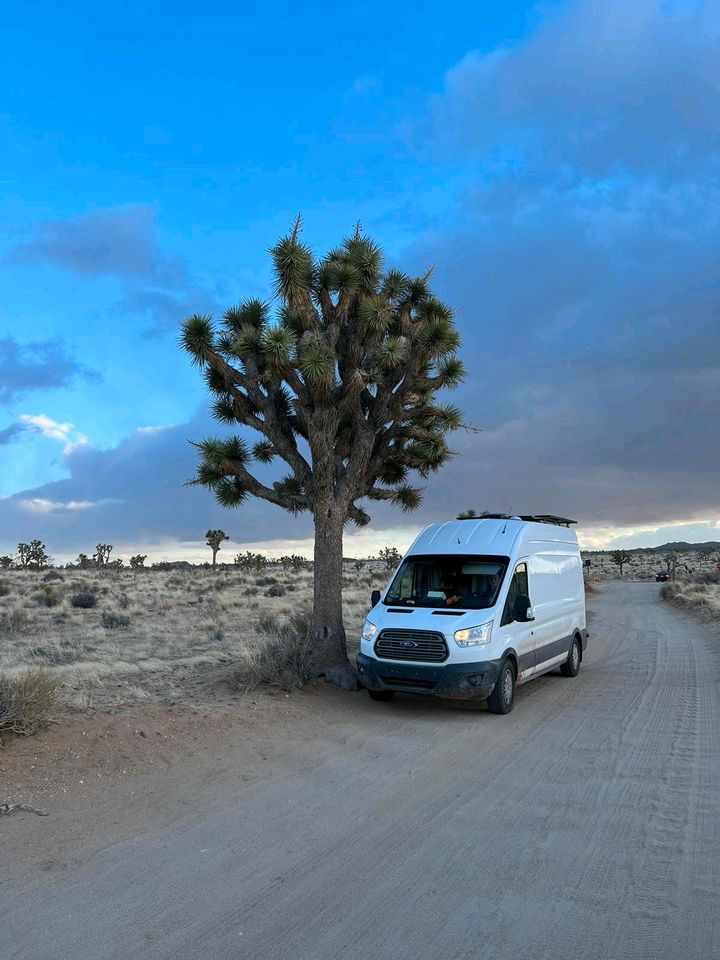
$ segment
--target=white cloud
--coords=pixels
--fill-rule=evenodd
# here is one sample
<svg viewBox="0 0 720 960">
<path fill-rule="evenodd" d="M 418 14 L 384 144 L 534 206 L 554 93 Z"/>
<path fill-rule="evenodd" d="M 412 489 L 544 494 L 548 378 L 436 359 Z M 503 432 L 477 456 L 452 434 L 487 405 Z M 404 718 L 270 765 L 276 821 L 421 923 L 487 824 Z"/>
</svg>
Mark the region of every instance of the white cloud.
<svg viewBox="0 0 720 960">
<path fill-rule="evenodd" d="M 20 507 L 28 512 L 39 515 L 45 515 L 59 511 L 78 511 L 91 509 L 99 505 L 103 501 L 70 501 L 66 502 L 54 501 L 43 498 L 33 498 L 18 501 Z"/>
<path fill-rule="evenodd" d="M 19 419 L 27 424 L 29 428 L 47 438 L 63 442 L 68 442 L 70 431 L 73 431 L 73 424 L 69 423 L 61 423 L 43 414 L 35 415 L 21 414 Z"/>
<path fill-rule="evenodd" d="M 70 437 L 75 428 L 72 423 L 62 423 L 54 420 L 44 414 L 33 415 L 21 414 L 19 419 L 28 425 L 28 429 L 44 437 L 64 443 L 63 452 L 66 456 L 81 447 L 90 445 L 86 435 L 78 432 L 74 437 Z"/>
</svg>

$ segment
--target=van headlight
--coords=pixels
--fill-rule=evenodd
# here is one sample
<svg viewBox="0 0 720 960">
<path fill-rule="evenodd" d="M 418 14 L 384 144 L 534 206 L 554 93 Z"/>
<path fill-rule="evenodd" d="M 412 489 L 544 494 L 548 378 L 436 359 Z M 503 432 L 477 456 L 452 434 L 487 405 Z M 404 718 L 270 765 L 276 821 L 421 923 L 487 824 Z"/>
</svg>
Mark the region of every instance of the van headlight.
<svg viewBox="0 0 720 960">
<path fill-rule="evenodd" d="M 492 620 L 484 624 L 454 632 L 454 639 L 458 645 L 464 647 L 482 645 L 490 643 L 493 622 Z"/>
<path fill-rule="evenodd" d="M 377 634 L 377 628 L 370 620 L 366 620 L 362 632 L 362 639 L 369 642 L 372 642 Z"/>
</svg>

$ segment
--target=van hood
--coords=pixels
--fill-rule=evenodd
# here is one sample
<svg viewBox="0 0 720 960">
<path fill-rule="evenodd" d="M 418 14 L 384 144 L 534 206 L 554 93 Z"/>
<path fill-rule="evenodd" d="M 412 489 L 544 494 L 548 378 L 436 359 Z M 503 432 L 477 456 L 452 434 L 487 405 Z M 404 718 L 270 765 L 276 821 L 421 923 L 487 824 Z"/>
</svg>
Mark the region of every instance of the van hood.
<svg viewBox="0 0 720 960">
<path fill-rule="evenodd" d="M 414 607 L 405 608 L 397 607 L 387 607 L 381 604 L 369 612 L 366 618 L 380 630 L 389 629 L 413 629 L 435 631 L 452 638 L 455 631 L 483 624 L 496 617 L 496 607 L 468 610 L 450 610 L 446 608 Z"/>
</svg>

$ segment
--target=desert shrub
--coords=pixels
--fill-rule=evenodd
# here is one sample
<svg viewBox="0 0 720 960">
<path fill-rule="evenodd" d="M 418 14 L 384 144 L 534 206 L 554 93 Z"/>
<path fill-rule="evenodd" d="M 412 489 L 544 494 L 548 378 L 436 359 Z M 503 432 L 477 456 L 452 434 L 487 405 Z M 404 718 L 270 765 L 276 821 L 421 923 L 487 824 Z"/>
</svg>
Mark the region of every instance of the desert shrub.
<svg viewBox="0 0 720 960">
<path fill-rule="evenodd" d="M 56 570 L 52 570 L 42 577 L 42 583 L 49 583 L 55 581 L 62 581 L 64 578 L 60 572 Z"/>
<path fill-rule="evenodd" d="M 101 624 L 106 629 L 125 629 L 129 627 L 131 620 L 129 616 L 111 611 L 104 611 L 101 618 Z"/>
<path fill-rule="evenodd" d="M 275 626 L 273 632 L 246 649 L 243 655 L 243 660 L 233 678 L 235 688 L 244 692 L 250 691 L 260 685 L 278 686 L 285 691 L 301 686 L 317 676 L 317 668 L 309 618 L 296 616 Z"/>
<path fill-rule="evenodd" d="M 97 596 L 94 592 L 86 591 L 80 591 L 72 596 L 70 600 L 72 607 L 76 608 L 89 609 L 95 607 L 97 603 Z"/>
<path fill-rule="evenodd" d="M 274 584 L 265 592 L 265 596 L 270 597 L 280 597 L 285 595 L 286 591 L 285 587 L 280 584 Z"/>
<path fill-rule="evenodd" d="M 277 578 L 270 576 L 263 576 L 265 577 L 260 577 L 255 580 L 256 586 L 273 586 L 278 584 L 279 582 Z"/>
<path fill-rule="evenodd" d="M 96 652 L 97 648 L 86 644 L 78 639 L 60 641 L 56 646 L 32 648 L 29 652 L 31 657 L 36 660 L 40 660 L 55 666 L 71 664 L 83 659 L 92 653 Z"/>
<path fill-rule="evenodd" d="M 0 598 L 5 597 L 10 595 L 12 591 L 10 586 L 4 582 L 0 581 Z"/>
<path fill-rule="evenodd" d="M 10 610 L 0 612 L 0 635 L 7 634 L 11 634 L 20 630 L 27 626 L 29 622 L 29 618 L 27 612 L 22 608 L 18 607 Z"/>
<path fill-rule="evenodd" d="M 120 608 L 124 610 L 128 608 L 130 604 L 130 601 L 128 595 L 123 593 L 118 596 L 118 604 Z"/>
<path fill-rule="evenodd" d="M 54 680 L 43 667 L 30 667 L 12 677 L 0 676 L 0 730 L 7 730 L 20 735 L 26 736 L 34 734 L 47 725 L 50 713 L 57 699 L 57 686 Z"/>
<path fill-rule="evenodd" d="M 39 591 L 33 594 L 34 599 L 41 605 L 47 607 L 55 607 L 61 602 L 62 596 L 54 590 L 50 585 L 46 585 Z"/>
</svg>

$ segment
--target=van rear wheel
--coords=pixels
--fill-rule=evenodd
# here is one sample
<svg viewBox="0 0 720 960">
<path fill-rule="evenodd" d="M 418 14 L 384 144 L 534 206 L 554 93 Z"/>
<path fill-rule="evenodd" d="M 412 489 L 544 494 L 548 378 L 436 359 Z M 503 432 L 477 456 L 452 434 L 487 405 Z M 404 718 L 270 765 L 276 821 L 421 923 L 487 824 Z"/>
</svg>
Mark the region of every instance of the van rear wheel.
<svg viewBox="0 0 720 960">
<path fill-rule="evenodd" d="M 578 675 L 580 669 L 581 657 L 579 641 L 577 637 L 574 637 L 567 659 L 561 666 L 561 673 L 567 677 L 574 677 Z"/>
<path fill-rule="evenodd" d="M 487 701 L 490 712 L 497 714 L 507 714 L 513 710 L 515 699 L 515 672 L 511 660 L 505 660 L 501 665 L 495 686 Z"/>
<path fill-rule="evenodd" d="M 389 690 L 374 690 L 368 689 L 367 692 L 371 700 L 378 701 L 390 701 L 394 697 L 395 691 Z"/>
</svg>

